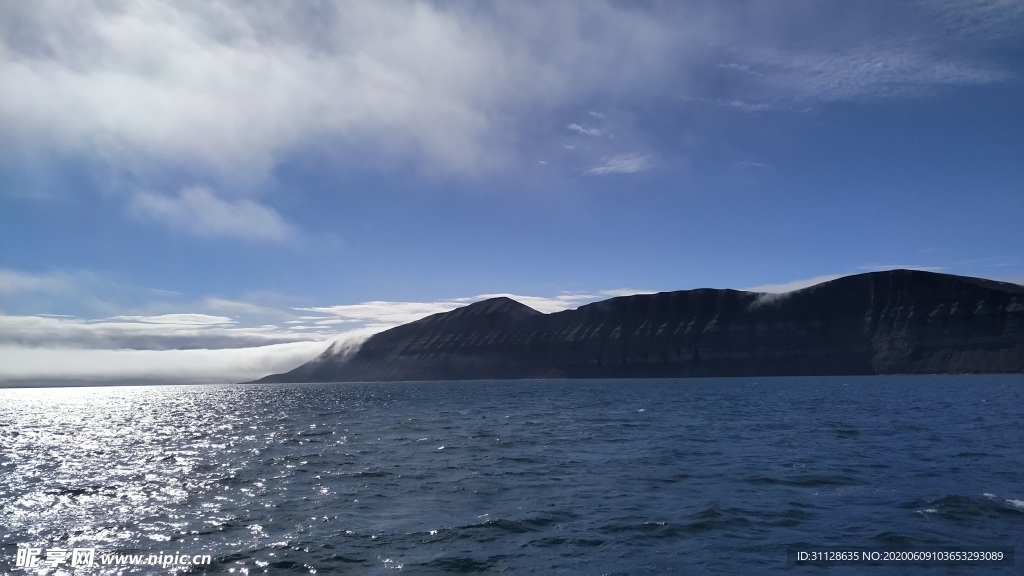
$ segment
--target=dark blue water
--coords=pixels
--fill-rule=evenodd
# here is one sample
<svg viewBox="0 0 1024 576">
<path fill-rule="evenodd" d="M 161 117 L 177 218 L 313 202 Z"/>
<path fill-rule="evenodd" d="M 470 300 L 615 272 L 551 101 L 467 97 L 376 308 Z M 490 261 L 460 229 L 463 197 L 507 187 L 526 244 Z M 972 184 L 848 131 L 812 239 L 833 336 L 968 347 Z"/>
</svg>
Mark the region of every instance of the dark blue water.
<svg viewBox="0 0 1024 576">
<path fill-rule="evenodd" d="M 14 567 L 17 546 L 98 548 L 117 552 L 211 554 L 213 565 L 196 568 L 47 569 L 37 573 L 433 574 L 456 573 L 559 574 L 702 574 L 821 573 L 824 568 L 787 564 L 789 546 L 1011 546 L 1024 553 L 1024 380 L 1021 376 L 798 378 L 650 381 L 577 381 L 118 387 L 0 391 L 0 573 L 28 573 Z M 1021 574 L 1021 560 L 1013 566 L 829 567 L 829 574 L 921 574 Z"/>
</svg>

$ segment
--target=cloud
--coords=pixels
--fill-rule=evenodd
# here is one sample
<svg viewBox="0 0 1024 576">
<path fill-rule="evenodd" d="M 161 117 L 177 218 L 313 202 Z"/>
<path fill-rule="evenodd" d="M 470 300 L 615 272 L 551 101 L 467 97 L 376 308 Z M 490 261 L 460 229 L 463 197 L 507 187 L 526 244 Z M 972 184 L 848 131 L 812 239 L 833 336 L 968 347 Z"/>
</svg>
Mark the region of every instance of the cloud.
<svg viewBox="0 0 1024 576">
<path fill-rule="evenodd" d="M 780 3 L 748 5 L 746 9 L 733 13 L 750 19 L 745 26 L 725 28 L 730 40 L 720 52 L 710 52 L 719 61 L 710 67 L 718 71 L 710 89 L 689 95 L 697 99 L 746 112 L 773 110 L 803 111 L 836 102 L 867 102 L 924 97 L 951 89 L 1000 83 L 1019 78 L 1019 69 L 1008 60 L 976 49 L 988 43 L 989 48 L 1016 35 L 1024 22 L 1024 6 L 1012 0 L 947 1 L 894 5 L 888 10 L 823 10 L 808 18 L 807 5 Z M 737 22 L 726 17 L 726 26 Z"/>
<path fill-rule="evenodd" d="M 52 384 L 54 380 L 67 380 L 184 383 L 221 383 L 253 380 L 269 374 L 290 370 L 314 357 L 325 349 L 327 343 L 320 341 L 303 341 L 237 349 L 140 350 L 63 348 L 55 347 L 41 348 L 0 343 L 0 386 L 5 382 L 19 382 Z"/>
<path fill-rule="evenodd" d="M 720 63 L 716 65 L 716 68 L 734 70 L 742 72 L 756 74 L 760 75 L 760 73 L 751 70 L 750 65 L 746 64 L 741 64 L 733 62 L 728 63 Z"/>
<path fill-rule="evenodd" d="M 213 297 L 206 297 L 202 302 L 206 309 L 232 312 L 250 315 L 254 315 L 276 317 L 290 317 L 290 314 L 279 309 L 247 302 Z"/>
<path fill-rule="evenodd" d="M 583 293 L 564 293 L 551 297 L 534 296 L 505 293 L 496 293 L 464 297 L 460 297 L 430 302 L 410 302 L 370 301 L 357 304 L 322 307 L 295 308 L 299 311 L 316 312 L 327 316 L 301 316 L 301 321 L 330 324 L 361 324 L 366 327 L 381 330 L 421 319 L 433 314 L 449 311 L 482 300 L 499 297 L 508 297 L 541 312 L 548 313 L 568 309 L 598 299 L 594 295 Z"/>
<path fill-rule="evenodd" d="M 414 321 L 435 313 L 448 311 L 464 305 L 464 303 L 450 300 L 435 302 L 406 302 L 372 301 L 349 305 L 340 305 L 324 307 L 315 307 L 295 308 L 299 311 L 316 312 L 327 315 L 329 317 L 301 317 L 308 320 L 330 320 L 343 323 L 363 323 L 371 326 L 382 327 L 390 327 Z"/>
<path fill-rule="evenodd" d="M 832 274 L 794 280 L 780 284 L 768 284 L 755 286 L 741 289 L 741 290 L 751 292 L 760 293 L 758 297 L 751 303 L 750 308 L 753 309 L 758 307 L 785 299 L 792 292 L 837 279 L 845 276 L 841 274 Z"/>
<path fill-rule="evenodd" d="M 228 201 L 218 198 L 208 188 L 193 187 L 182 190 L 175 196 L 167 196 L 148 192 L 138 193 L 131 199 L 129 211 L 139 219 L 155 221 L 174 229 L 182 230 L 198 236 L 230 237 L 251 240 L 282 241 L 295 236 L 292 230 L 274 210 L 257 202 L 246 199 Z"/>
<path fill-rule="evenodd" d="M 939 20 L 946 35 L 968 36 L 990 40 L 998 40 L 1010 37 L 1016 37 L 1024 25 L 1024 5 L 1016 0 L 933 0 L 921 3 L 923 8 L 936 16 Z"/>
<path fill-rule="evenodd" d="M 361 2 L 292 4 L 275 2 L 225 3 L 130 2 L 40 0 L 29 3 L 4 3 L 0 15 L 0 59 L 5 83 L 19 88 L 0 93 L 0 113 L 5 125 L 5 136 L 22 150 L 53 150 L 86 157 L 135 176 L 176 169 L 229 181 L 266 177 L 283 157 L 312 144 L 325 144 L 355 162 L 387 166 L 411 160 L 418 168 L 471 176 L 504 166 L 516 149 L 519 119 L 578 101 L 582 95 L 628 93 L 634 87 L 657 84 L 658 74 L 700 22 L 664 21 L 659 14 L 609 2 L 549 3 L 502 3 L 482 9 L 424 2 L 402 3 Z"/>
<path fill-rule="evenodd" d="M 120 315 L 96 320 L 64 315 L 0 315 L 0 382 L 72 379 L 99 381 L 219 382 L 248 380 L 291 369 L 321 353 L 328 345 L 352 348 L 369 336 L 392 327 L 489 298 L 507 296 L 545 313 L 569 309 L 600 298 L 583 292 L 566 292 L 550 297 L 503 294 L 487 294 L 428 302 L 402 302 L 374 301 L 348 305 L 294 308 L 299 312 L 315 313 L 271 324 L 248 326 L 233 318 L 200 313 L 175 313 L 152 315 Z M 218 307 L 272 317 L 263 307 L 221 299 L 205 299 Z M 280 317 L 282 310 L 269 309 Z"/>
<path fill-rule="evenodd" d="M 740 289 L 746 291 L 773 294 L 778 294 L 785 293 L 805 288 L 840 278 L 845 275 L 839 274 L 830 274 L 801 279 L 793 280 L 785 283 L 777 284 L 766 284 Z"/>
<path fill-rule="evenodd" d="M 48 378 L 114 381 L 137 379 L 166 382 L 207 382 L 248 380 L 289 369 L 317 355 L 333 342 L 352 344 L 378 332 L 440 312 L 452 310 L 471 303 L 500 296 L 510 297 L 543 313 L 562 311 L 613 295 L 639 292 L 635 290 L 609 290 L 594 292 L 563 292 L 550 296 L 511 294 L 483 294 L 423 302 L 373 301 L 332 306 L 282 307 L 294 299 L 273 292 L 253 292 L 236 299 L 211 296 L 193 300 L 178 292 L 127 285 L 89 271 L 54 271 L 38 273 L 0 268 L 0 291 L 7 313 L 0 313 L 0 381 L 44 381 Z M 49 301 L 66 303 L 78 313 L 62 315 L 63 309 L 53 309 Z M 90 306 L 97 293 L 106 293 L 114 303 Z M 25 295 L 44 294 L 43 305 L 20 300 Z M 84 318 L 80 310 L 99 310 L 101 314 Z M 39 314 L 26 313 L 41 307 L 57 313 Z M 156 299 L 163 293 L 170 293 L 172 300 Z"/>
<path fill-rule="evenodd" d="M 599 136 L 603 133 L 601 129 L 595 128 L 587 128 L 575 123 L 567 125 L 567 129 L 571 130 L 585 136 L 595 137 Z"/>
<path fill-rule="evenodd" d="M 150 314 L 121 314 L 93 319 L 64 314 L 0 315 L 0 382 L 27 382 L 44 383 L 48 380 L 179 382 L 217 382 L 247 380 L 290 369 L 320 353 L 332 341 L 360 341 L 381 327 L 355 326 L 347 330 L 320 324 L 293 326 L 294 312 L 246 301 L 209 297 L 196 302 L 184 302 L 175 297 L 174 312 Z M 0 278 L 16 279 L 10 284 L 19 289 L 32 289 L 52 278 L 69 279 L 66 291 L 57 293 L 54 297 L 92 297 L 74 282 L 76 275 L 60 272 L 38 275 L 4 271 Z M 246 297 L 259 301 L 282 300 L 280 296 L 272 294 L 253 294 Z M 210 312 L 226 312 L 232 316 L 180 310 L 191 306 Z M 142 307 L 160 309 L 172 304 L 152 303 Z M 151 289 L 135 289 L 138 293 L 152 296 Z"/>
<path fill-rule="evenodd" d="M 125 316 L 95 320 L 70 316 L 12 315 L 0 315 L 0 342 L 19 346 L 49 348 L 162 350 L 183 349 L 232 349 L 329 338 L 336 333 L 301 334 L 272 327 L 243 327 L 232 319 L 214 317 L 201 314 L 172 314 L 152 317 L 138 316 Z"/>
<path fill-rule="evenodd" d="M 214 326 L 232 324 L 236 322 L 230 318 L 214 316 L 203 314 L 164 314 L 153 316 L 117 316 L 111 319 L 113 320 L 135 322 L 146 324 L 157 324 L 183 326 Z"/>
<path fill-rule="evenodd" d="M 773 49 L 752 50 L 748 57 L 766 72 L 762 81 L 757 85 L 763 95 L 769 99 L 791 101 L 798 103 L 867 100 L 921 96 L 932 92 L 935 88 L 989 84 L 1006 80 L 1011 77 L 1007 72 L 952 57 L 945 57 L 930 52 L 918 45 L 898 45 L 865 46 L 842 52 L 806 52 L 796 53 Z M 758 104 L 733 100 L 737 107 L 752 107 Z"/>
<path fill-rule="evenodd" d="M 738 99 L 732 99 L 730 100 L 701 100 L 714 105 L 727 107 L 745 112 L 760 112 L 772 110 L 777 110 L 783 108 L 780 104 L 772 102 L 754 102 Z"/>
<path fill-rule="evenodd" d="M 602 163 L 585 171 L 584 174 L 595 175 L 622 174 L 634 173 L 646 170 L 650 168 L 651 164 L 648 155 L 630 154 L 624 154 L 605 158 Z"/>
<path fill-rule="evenodd" d="M 933 2 L 914 9 L 811 9 L 806 4 L 686 2 L 645 4 L 608 1 L 492 3 L 484 7 L 459 3 L 403 2 L 128 2 L 35 0 L 0 3 L 0 76 L 17 90 L 0 90 L 4 152 L 14 152 L 31 173 L 46 173 L 31 161 L 82 160 L 106 182 L 138 182 L 152 190 L 184 190 L 176 195 L 134 194 L 130 203 L 143 217 L 203 236 L 279 240 L 290 232 L 277 213 L 264 204 L 227 200 L 273 178 L 276 167 L 313 149 L 333 165 L 386 170 L 398 167 L 457 177 L 480 177 L 534 163 L 531 125 L 561 126 L 564 110 L 676 100 L 718 103 L 743 112 L 806 107 L 828 102 L 924 95 L 938 88 L 989 84 L 1014 77 L 985 54 L 960 53 L 948 37 L 1014 38 L 1021 26 L 1020 2 Z M 657 132 L 624 124 L 615 131 L 638 139 L 638 150 L 652 147 Z M 594 166 L 590 174 L 625 173 L 643 168 L 627 155 L 618 165 Z M 896 34 L 884 26 L 894 13 L 922 11 L 933 18 L 912 18 Z M 586 137 L 604 135 L 606 130 L 574 123 L 567 128 Z M 222 213 L 222 217 L 188 221 L 203 206 Z M 227 196 L 187 191 L 203 182 Z M 606 113 L 588 110 L 588 119 L 603 120 Z M 253 220 L 267 226 L 246 227 Z"/>
</svg>

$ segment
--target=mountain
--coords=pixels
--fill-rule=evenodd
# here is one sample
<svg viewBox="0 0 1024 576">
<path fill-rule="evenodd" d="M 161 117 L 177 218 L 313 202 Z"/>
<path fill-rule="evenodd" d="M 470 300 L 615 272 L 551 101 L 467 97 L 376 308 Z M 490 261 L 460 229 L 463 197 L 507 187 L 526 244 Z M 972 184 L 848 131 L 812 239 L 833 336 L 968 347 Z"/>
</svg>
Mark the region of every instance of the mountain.
<svg viewBox="0 0 1024 576">
<path fill-rule="evenodd" d="M 356 350 L 341 350 L 336 343 L 318 357 L 292 371 L 263 378 L 259 382 L 437 380 L 545 378 L 606 378 L 949 373 L 1024 373 L 1024 286 L 982 279 L 911 270 L 896 270 L 853 275 L 780 295 L 730 290 L 702 289 L 620 297 L 546 315 L 508 298 L 490 299 L 399 326 L 370 337 Z"/>
</svg>

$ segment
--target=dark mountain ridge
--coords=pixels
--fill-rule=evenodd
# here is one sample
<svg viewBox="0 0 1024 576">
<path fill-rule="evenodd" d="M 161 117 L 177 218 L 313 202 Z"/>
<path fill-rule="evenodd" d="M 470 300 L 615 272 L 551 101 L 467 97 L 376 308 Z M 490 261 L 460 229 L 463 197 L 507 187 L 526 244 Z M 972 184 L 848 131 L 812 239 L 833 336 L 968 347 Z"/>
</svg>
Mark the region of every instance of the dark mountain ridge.
<svg viewBox="0 0 1024 576">
<path fill-rule="evenodd" d="M 399 326 L 370 337 L 354 353 L 332 345 L 323 354 L 292 371 L 263 378 L 260 382 L 433 380 L 548 378 L 603 378 L 946 373 L 1024 373 L 1024 285 L 921 271 L 894 270 L 853 275 L 780 295 L 731 290 L 701 289 L 618 297 L 546 315 L 506 297 L 490 299 Z"/>
</svg>

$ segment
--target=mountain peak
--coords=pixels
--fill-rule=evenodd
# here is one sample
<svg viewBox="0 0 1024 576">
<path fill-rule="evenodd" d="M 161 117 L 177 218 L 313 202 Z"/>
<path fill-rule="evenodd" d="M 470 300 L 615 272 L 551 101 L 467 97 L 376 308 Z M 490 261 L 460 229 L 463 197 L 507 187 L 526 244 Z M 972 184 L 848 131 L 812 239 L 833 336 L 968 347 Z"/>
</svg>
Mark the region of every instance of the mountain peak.
<svg viewBox="0 0 1024 576">
<path fill-rule="evenodd" d="M 544 314 L 513 299 L 505 296 L 498 296 L 469 304 L 453 310 L 433 314 L 407 325 L 433 325 L 439 323 L 459 322 L 471 318 L 487 319 L 490 321 L 526 318 L 537 316 L 543 316 Z M 400 326 L 390 330 L 396 330 L 404 327 Z"/>
<path fill-rule="evenodd" d="M 981 288 L 1019 294 L 1024 294 L 1024 286 L 1007 282 L 967 276 L 956 275 L 928 270 L 897 268 L 887 270 L 873 271 L 839 278 L 810 287 L 848 284 L 866 281 L 879 281 L 908 286 L 932 286 L 938 289 L 946 290 L 954 286 L 973 286 Z"/>
<path fill-rule="evenodd" d="M 498 296 L 473 303 L 459 310 L 471 311 L 476 314 L 509 313 L 541 314 L 540 312 L 513 299 L 505 296 Z"/>
</svg>

